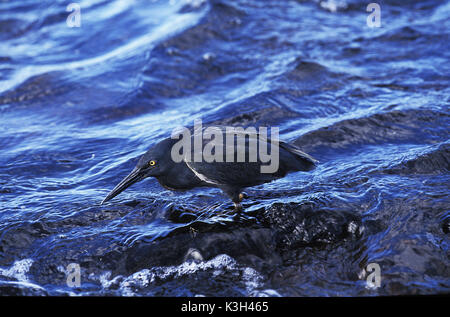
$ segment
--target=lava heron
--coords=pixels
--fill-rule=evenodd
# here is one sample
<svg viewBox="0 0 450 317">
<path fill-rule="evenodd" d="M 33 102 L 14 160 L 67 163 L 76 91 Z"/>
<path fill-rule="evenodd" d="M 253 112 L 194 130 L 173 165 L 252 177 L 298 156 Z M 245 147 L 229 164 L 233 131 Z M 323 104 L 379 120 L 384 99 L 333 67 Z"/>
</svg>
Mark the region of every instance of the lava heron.
<svg viewBox="0 0 450 317">
<path fill-rule="evenodd" d="M 172 138 L 162 140 L 142 155 L 136 166 L 106 197 L 101 204 L 107 202 L 133 184 L 150 176 L 155 177 L 164 188 L 172 190 L 185 190 L 197 187 L 218 187 L 231 198 L 237 210 L 242 208 L 240 204 L 244 196 L 241 191 L 245 188 L 255 186 L 283 177 L 288 173 L 298 171 L 311 171 L 316 165 L 316 160 L 293 145 L 268 137 L 256 131 L 252 133 L 220 127 L 215 127 L 216 131 L 226 138 L 226 142 L 217 136 L 213 139 L 201 138 L 200 147 L 195 147 L 197 132 L 190 136 L 190 140 L 180 159 L 174 161 L 173 150 L 179 140 Z M 267 149 L 267 153 L 278 153 L 276 170 L 262 173 L 263 161 L 261 148 Z M 207 160 L 205 153 L 208 146 L 211 154 L 221 156 L 225 159 Z M 200 151 L 206 159 L 196 160 L 195 155 Z M 256 140 L 257 146 L 253 146 L 252 140 Z M 225 157 L 230 151 L 233 156 Z M 265 160 L 267 163 L 267 154 Z"/>
</svg>

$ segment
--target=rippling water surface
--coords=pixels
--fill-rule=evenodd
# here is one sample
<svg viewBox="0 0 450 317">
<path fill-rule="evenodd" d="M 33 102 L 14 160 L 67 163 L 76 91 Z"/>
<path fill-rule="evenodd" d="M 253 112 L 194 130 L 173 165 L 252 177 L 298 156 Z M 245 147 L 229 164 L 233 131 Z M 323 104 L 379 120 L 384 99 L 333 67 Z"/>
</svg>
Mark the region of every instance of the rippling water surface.
<svg viewBox="0 0 450 317">
<path fill-rule="evenodd" d="M 450 292 L 449 246 L 450 212 L 449 195 L 450 1 L 381 1 L 381 29 L 366 26 L 366 1 L 197 0 L 153 1 L 81 1 L 81 27 L 70 28 L 66 25 L 68 1 L 0 1 L 0 294 L 162 295 L 266 296 L 437 294 Z M 141 154 L 176 127 L 192 125 L 194 118 L 221 125 L 280 127 L 280 137 L 295 144 L 322 162 L 313 172 L 289 174 L 286 178 L 248 189 L 242 218 L 236 220 L 230 201 L 219 190 L 202 188 L 184 192 L 167 191 L 152 178 L 135 185 L 105 205 L 98 205 L 108 192 L 130 171 Z M 377 263 L 381 271 L 381 288 L 371 288 L 366 284 L 367 264 Z M 69 263 L 81 265 L 81 285 L 73 288 L 66 284 Z"/>
</svg>

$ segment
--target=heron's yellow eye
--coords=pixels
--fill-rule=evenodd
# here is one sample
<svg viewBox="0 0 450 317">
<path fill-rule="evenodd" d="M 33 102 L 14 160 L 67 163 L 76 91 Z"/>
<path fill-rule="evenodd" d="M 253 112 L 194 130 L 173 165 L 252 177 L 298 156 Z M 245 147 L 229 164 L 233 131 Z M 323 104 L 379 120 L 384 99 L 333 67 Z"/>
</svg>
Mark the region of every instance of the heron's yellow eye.
<svg viewBox="0 0 450 317">
<path fill-rule="evenodd" d="M 153 160 L 152 159 L 149 163 L 148 162 L 149 166 L 153 166 L 157 163 Z"/>
</svg>

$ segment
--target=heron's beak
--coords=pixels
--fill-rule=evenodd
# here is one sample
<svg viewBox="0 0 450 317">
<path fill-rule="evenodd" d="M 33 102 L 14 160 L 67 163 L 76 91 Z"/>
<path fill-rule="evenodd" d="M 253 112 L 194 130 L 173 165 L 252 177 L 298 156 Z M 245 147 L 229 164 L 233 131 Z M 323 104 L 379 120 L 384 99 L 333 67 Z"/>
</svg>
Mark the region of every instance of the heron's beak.
<svg viewBox="0 0 450 317">
<path fill-rule="evenodd" d="M 135 168 L 132 172 L 121 181 L 105 198 L 101 203 L 102 204 L 110 200 L 119 194 L 127 188 L 133 184 L 145 178 L 144 174 L 140 169 L 136 168 Z"/>
</svg>

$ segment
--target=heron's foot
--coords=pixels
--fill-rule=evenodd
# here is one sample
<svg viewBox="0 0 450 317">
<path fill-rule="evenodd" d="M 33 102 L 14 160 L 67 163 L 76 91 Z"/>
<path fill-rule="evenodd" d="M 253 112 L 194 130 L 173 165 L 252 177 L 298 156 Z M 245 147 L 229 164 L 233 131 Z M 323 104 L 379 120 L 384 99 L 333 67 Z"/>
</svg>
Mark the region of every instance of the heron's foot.
<svg viewBox="0 0 450 317">
<path fill-rule="evenodd" d="M 198 231 L 192 227 L 189 227 L 190 233 L 192 238 L 195 238 L 196 234 L 197 236 Z"/>
<path fill-rule="evenodd" d="M 238 212 L 241 212 L 243 209 L 241 204 L 239 203 L 234 202 L 234 210 Z"/>
<path fill-rule="evenodd" d="M 235 202 L 234 205 L 234 209 L 235 215 L 233 217 L 234 221 L 239 222 L 241 221 L 243 208 L 241 204 Z"/>
</svg>

